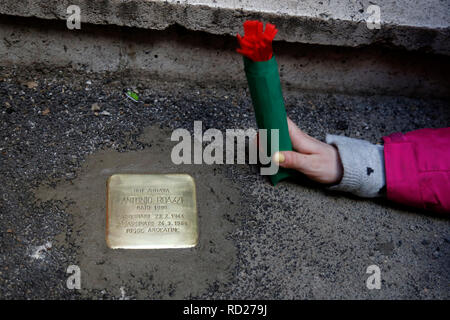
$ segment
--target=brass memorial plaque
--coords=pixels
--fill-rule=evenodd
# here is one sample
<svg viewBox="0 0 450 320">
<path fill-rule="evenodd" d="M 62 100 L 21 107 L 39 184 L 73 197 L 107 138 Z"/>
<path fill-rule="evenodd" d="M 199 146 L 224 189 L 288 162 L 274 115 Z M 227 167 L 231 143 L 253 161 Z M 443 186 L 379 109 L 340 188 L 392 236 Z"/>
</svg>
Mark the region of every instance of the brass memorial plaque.
<svg viewBox="0 0 450 320">
<path fill-rule="evenodd" d="M 122 248 L 135 249 L 186 248 L 195 246 L 198 241 L 197 210 L 195 184 L 194 180 L 189 174 L 115 174 L 107 179 L 107 203 L 106 240 L 108 247 L 115 249 Z"/>
</svg>

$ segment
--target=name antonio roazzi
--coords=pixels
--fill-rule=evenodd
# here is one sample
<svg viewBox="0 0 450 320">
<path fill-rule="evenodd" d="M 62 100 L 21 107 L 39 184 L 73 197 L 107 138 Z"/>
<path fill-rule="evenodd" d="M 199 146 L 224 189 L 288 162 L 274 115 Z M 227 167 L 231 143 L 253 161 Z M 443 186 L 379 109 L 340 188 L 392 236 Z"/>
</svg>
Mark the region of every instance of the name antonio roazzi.
<svg viewBox="0 0 450 320">
<path fill-rule="evenodd" d="M 160 204 L 181 204 L 185 201 L 182 196 L 167 195 L 147 196 L 135 195 L 131 195 L 129 196 L 124 196 L 116 199 L 116 202 L 120 202 L 118 203 L 122 204 L 143 205 L 155 203 Z"/>
</svg>

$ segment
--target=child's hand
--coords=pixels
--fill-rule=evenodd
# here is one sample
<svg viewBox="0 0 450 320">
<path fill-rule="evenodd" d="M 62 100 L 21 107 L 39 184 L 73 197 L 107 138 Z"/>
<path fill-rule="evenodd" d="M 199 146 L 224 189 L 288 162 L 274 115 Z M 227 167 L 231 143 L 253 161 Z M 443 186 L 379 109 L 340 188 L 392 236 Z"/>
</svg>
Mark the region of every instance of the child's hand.
<svg viewBox="0 0 450 320">
<path fill-rule="evenodd" d="M 337 149 L 333 146 L 320 141 L 308 135 L 302 131 L 287 117 L 289 132 L 290 136 L 294 151 L 282 151 L 274 154 L 273 159 L 281 167 L 294 169 L 304 174 L 311 179 L 318 182 L 328 184 L 336 184 L 341 181 L 343 174 L 343 167 Z"/>
</svg>

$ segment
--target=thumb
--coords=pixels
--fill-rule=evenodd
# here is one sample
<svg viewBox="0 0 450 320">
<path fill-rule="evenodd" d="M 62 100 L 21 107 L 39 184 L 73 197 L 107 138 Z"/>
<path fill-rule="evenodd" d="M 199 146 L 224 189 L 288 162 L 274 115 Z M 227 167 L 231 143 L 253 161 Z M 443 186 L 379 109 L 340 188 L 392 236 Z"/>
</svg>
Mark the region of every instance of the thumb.
<svg viewBox="0 0 450 320">
<path fill-rule="evenodd" d="M 293 169 L 297 170 L 301 172 L 305 171 L 308 167 L 311 160 L 311 156 L 292 151 L 281 151 L 277 152 L 273 155 L 273 159 L 280 167 Z"/>
</svg>

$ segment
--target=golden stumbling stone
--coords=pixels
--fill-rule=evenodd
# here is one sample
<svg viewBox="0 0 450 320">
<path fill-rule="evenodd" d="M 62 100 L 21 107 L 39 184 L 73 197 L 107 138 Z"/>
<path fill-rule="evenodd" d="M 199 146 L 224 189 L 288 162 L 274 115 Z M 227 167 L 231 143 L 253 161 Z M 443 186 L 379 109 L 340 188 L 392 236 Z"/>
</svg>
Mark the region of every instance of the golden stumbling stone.
<svg viewBox="0 0 450 320">
<path fill-rule="evenodd" d="M 187 174 L 114 174 L 107 179 L 107 200 L 106 241 L 109 248 L 116 249 L 147 249 L 180 248 L 194 247 L 198 241 L 197 211 L 195 183 L 193 178 Z"/>
</svg>

